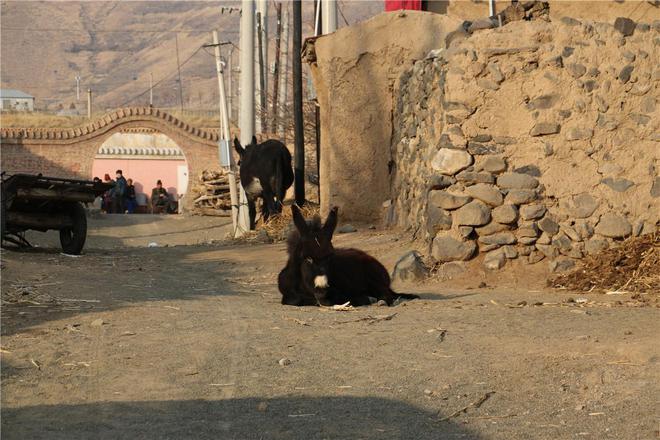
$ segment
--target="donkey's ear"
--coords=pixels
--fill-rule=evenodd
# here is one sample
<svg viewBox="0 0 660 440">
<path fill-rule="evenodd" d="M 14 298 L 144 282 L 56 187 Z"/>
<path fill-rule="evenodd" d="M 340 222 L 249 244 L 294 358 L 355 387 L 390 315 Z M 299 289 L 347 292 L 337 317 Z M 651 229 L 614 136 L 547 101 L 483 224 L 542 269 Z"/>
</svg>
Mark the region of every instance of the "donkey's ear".
<svg viewBox="0 0 660 440">
<path fill-rule="evenodd" d="M 332 236 L 337 225 L 338 219 L 338 207 L 334 206 L 336 207 L 331 208 L 330 212 L 323 226 L 323 231 L 328 237 Z"/>
<path fill-rule="evenodd" d="M 294 203 L 291 208 L 293 217 L 294 223 L 297 229 L 301 234 L 305 234 L 308 230 L 308 226 L 306 221 L 301 212 L 299 207 Z"/>
<path fill-rule="evenodd" d="M 242 156 L 245 151 L 237 137 L 235 137 L 234 140 L 234 147 L 237 152 L 240 155 L 238 156 Z"/>
<path fill-rule="evenodd" d="M 255 135 L 252 136 L 251 145 L 255 145 L 256 146 L 258 142 L 257 143 L 257 139 Z"/>
</svg>

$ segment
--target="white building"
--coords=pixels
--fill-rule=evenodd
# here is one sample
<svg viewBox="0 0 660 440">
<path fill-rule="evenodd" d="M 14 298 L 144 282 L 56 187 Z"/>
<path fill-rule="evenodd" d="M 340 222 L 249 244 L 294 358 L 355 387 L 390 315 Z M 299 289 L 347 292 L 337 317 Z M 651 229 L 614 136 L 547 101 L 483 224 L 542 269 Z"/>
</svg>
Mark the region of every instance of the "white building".
<svg viewBox="0 0 660 440">
<path fill-rule="evenodd" d="M 21 91 L 13 89 L 0 89 L 0 110 L 7 111 L 5 110 L 24 111 L 34 111 L 34 97 Z"/>
</svg>

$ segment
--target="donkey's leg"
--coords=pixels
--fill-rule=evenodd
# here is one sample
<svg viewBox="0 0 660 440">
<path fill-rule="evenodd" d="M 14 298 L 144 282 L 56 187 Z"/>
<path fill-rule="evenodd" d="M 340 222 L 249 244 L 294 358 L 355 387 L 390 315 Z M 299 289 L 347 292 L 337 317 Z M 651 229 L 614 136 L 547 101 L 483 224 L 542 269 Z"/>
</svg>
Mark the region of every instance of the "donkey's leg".
<svg viewBox="0 0 660 440">
<path fill-rule="evenodd" d="M 250 230 L 254 230 L 256 226 L 256 208 L 254 198 L 248 195 L 247 200 L 249 213 L 250 229 Z"/>
<path fill-rule="evenodd" d="M 269 215 L 278 213 L 277 209 L 275 204 L 274 193 L 270 185 L 266 184 L 262 186 L 263 188 L 262 196 L 264 201 L 264 206 L 267 210 Z"/>
</svg>

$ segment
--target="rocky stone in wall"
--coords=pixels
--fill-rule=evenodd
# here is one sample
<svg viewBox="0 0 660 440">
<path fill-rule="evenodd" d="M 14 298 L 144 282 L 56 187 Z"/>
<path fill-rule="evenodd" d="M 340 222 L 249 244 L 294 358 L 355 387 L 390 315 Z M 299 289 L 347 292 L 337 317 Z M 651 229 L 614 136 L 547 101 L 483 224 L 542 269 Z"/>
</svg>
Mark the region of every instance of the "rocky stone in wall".
<svg viewBox="0 0 660 440">
<path fill-rule="evenodd" d="M 500 223 L 507 224 L 516 222 L 518 218 L 518 210 L 516 206 L 512 204 L 504 204 L 493 209 L 491 214 L 493 221 Z"/>
<path fill-rule="evenodd" d="M 632 226 L 625 217 L 611 212 L 602 214 L 595 228 L 595 232 L 606 237 L 617 238 L 623 238 L 632 234 Z"/>
<path fill-rule="evenodd" d="M 447 210 L 452 210 L 457 209 L 465 205 L 473 199 L 468 196 L 457 194 L 455 194 L 445 190 L 434 190 L 429 192 L 429 204 Z"/>
<path fill-rule="evenodd" d="M 487 156 L 484 160 L 479 163 L 475 168 L 479 171 L 483 170 L 491 173 L 497 174 L 505 171 L 507 168 L 506 160 L 504 158 L 496 156 Z"/>
<path fill-rule="evenodd" d="M 531 136 L 539 136 L 555 134 L 560 132 L 560 125 L 556 123 L 548 122 L 540 122 L 535 124 L 530 133 Z"/>
<path fill-rule="evenodd" d="M 427 229 L 430 235 L 433 236 L 439 231 L 451 229 L 452 224 L 452 220 L 451 213 L 432 204 L 428 204 L 427 223 Z"/>
<path fill-rule="evenodd" d="M 500 206 L 503 202 L 503 197 L 499 189 L 495 185 L 482 183 L 477 183 L 477 184 L 470 186 L 465 189 L 465 192 L 473 198 L 481 201 L 493 207 Z"/>
<path fill-rule="evenodd" d="M 538 226 L 540 230 L 547 234 L 551 237 L 559 232 L 559 224 L 550 218 L 546 217 L 538 222 Z"/>
<path fill-rule="evenodd" d="M 633 35 L 636 27 L 636 23 L 629 18 L 625 17 L 617 17 L 614 23 L 614 28 L 618 31 L 625 36 L 629 36 Z"/>
<path fill-rule="evenodd" d="M 488 245 L 501 245 L 514 244 L 517 240 L 515 235 L 511 232 L 502 232 L 484 236 L 479 236 L 478 242 Z"/>
<path fill-rule="evenodd" d="M 475 200 L 460 208 L 453 213 L 453 219 L 454 225 L 481 226 L 487 224 L 490 220 L 491 217 L 490 212 L 490 208 L 481 201 Z"/>
<path fill-rule="evenodd" d="M 487 253 L 484 259 L 484 267 L 489 270 L 496 270 L 500 269 L 505 265 L 506 261 L 506 257 L 504 251 L 498 249 Z"/>
<path fill-rule="evenodd" d="M 538 195 L 537 191 L 533 190 L 519 189 L 515 189 L 513 190 L 509 190 L 505 198 L 505 203 L 516 205 L 524 204 L 529 203 L 536 200 Z"/>
<path fill-rule="evenodd" d="M 436 154 L 431 163 L 431 167 L 436 171 L 446 175 L 453 175 L 471 165 L 473 161 L 472 157 L 467 151 L 445 148 L 441 148 Z"/>
<path fill-rule="evenodd" d="M 511 172 L 506 172 L 497 177 L 497 184 L 500 188 L 507 189 L 533 189 L 537 187 L 539 183 L 537 179 L 533 177 L 526 174 Z"/>
<path fill-rule="evenodd" d="M 613 190 L 619 192 L 624 192 L 634 185 L 634 182 L 624 178 L 616 178 L 608 177 L 601 180 L 601 182 L 609 187 Z"/>
<path fill-rule="evenodd" d="M 523 220 L 534 220 L 539 219 L 543 217 L 546 211 L 546 207 L 541 204 L 533 204 L 531 205 L 525 205 L 520 208 L 520 215 Z"/>
<path fill-rule="evenodd" d="M 476 242 L 469 240 L 462 240 L 453 236 L 451 233 L 445 232 L 441 232 L 433 239 L 431 251 L 433 258 L 440 262 L 445 262 L 470 259 L 474 254 L 477 248 Z"/>
</svg>

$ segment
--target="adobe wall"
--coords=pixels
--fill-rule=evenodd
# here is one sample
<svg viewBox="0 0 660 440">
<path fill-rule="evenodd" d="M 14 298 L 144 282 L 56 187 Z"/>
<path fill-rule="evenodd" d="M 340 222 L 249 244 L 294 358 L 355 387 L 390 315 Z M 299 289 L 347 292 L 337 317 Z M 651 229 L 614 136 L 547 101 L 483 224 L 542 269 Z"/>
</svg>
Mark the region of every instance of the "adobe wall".
<svg viewBox="0 0 660 440">
<path fill-rule="evenodd" d="M 48 176 L 88 179 L 92 178 L 92 165 L 99 148 L 110 136 L 123 130 L 152 129 L 167 136 L 179 146 L 185 155 L 189 169 L 189 176 L 193 179 L 206 169 L 219 169 L 218 143 L 218 134 L 196 128 L 160 110 L 151 108 L 125 108 L 108 114 L 96 121 L 85 126 L 71 129 L 44 129 L 4 128 L 0 130 L 0 155 L 2 170 L 11 173 L 41 173 Z M 192 202 L 183 197 L 183 208 L 189 208 Z"/>
<path fill-rule="evenodd" d="M 342 216 L 345 220 L 373 221 L 378 218 L 381 204 L 390 197 L 389 166 L 391 159 L 389 147 L 392 129 L 393 86 L 401 71 L 409 67 L 413 61 L 424 57 L 429 50 L 444 46 L 445 35 L 460 24 L 459 20 L 436 14 L 413 11 L 382 13 L 371 19 L 353 26 L 340 29 L 335 33 L 320 37 L 307 47 L 307 54 L 321 110 L 321 152 L 320 169 L 321 211 L 324 216 L 333 204 L 344 208 Z"/>
<path fill-rule="evenodd" d="M 550 18 L 557 21 L 563 17 L 569 17 L 581 20 L 588 20 L 604 22 L 612 22 L 618 17 L 626 17 L 636 20 L 642 19 L 649 23 L 660 18 L 660 5 L 656 2 L 640 0 L 549 0 Z M 429 5 L 429 10 L 438 13 L 445 13 L 464 20 L 473 20 L 489 16 L 489 0 L 483 0 L 430 0 Z M 512 3 L 509 1 L 495 0 L 495 12 L 499 13 Z"/>
<path fill-rule="evenodd" d="M 498 29 L 482 30 L 447 50 L 438 50 L 403 73 L 398 84 L 391 152 L 396 166 L 391 180 L 394 223 L 429 242 L 431 255 L 439 262 L 466 260 L 484 252 L 486 268 L 496 269 L 515 257 L 531 264 L 549 260 L 551 270 L 570 269 L 576 259 L 607 247 L 627 237 L 656 231 L 660 218 L 660 66 L 660 23 L 636 25 L 624 35 L 609 24 L 563 20 L 552 22 L 515 22 Z"/>
</svg>

